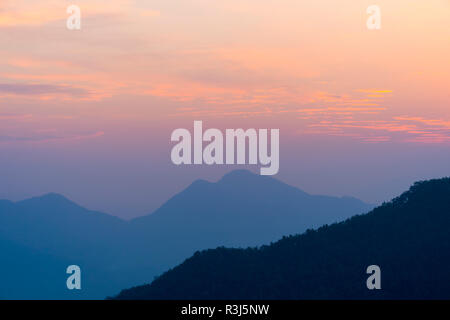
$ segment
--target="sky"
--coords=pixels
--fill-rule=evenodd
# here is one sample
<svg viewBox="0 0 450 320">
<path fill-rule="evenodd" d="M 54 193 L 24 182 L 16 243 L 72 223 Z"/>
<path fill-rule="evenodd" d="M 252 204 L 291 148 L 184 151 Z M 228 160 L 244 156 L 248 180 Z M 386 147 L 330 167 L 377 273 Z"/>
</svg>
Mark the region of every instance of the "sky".
<svg viewBox="0 0 450 320">
<path fill-rule="evenodd" d="M 84 206 L 126 218 L 148 214 L 196 179 L 216 180 L 237 166 L 174 166 L 170 160 L 171 132 L 177 128 L 192 129 L 194 120 L 202 120 L 204 128 L 280 128 L 280 171 L 275 177 L 310 193 L 357 197 L 366 202 L 381 203 L 401 193 L 414 181 L 450 175 L 450 0 L 417 0 L 377 1 L 381 14 L 381 29 L 371 31 L 367 26 L 369 1 L 232 0 L 222 1 L 199 0 L 163 1 L 116 0 L 107 2 L 98 0 L 1 0 L 0 6 L 0 198 L 18 200 L 51 192 L 60 193 Z M 81 30 L 70 30 L 66 27 L 67 7 L 73 3 L 81 8 Z M 257 173 L 259 166 L 243 166 Z"/>
</svg>

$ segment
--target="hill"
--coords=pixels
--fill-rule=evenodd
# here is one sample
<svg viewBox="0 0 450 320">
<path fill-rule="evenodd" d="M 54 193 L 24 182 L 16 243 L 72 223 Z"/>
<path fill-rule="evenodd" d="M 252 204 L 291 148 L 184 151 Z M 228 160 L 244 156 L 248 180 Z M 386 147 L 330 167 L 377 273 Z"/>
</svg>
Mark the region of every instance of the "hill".
<svg viewBox="0 0 450 320">
<path fill-rule="evenodd" d="M 450 178 L 416 183 L 400 196 L 376 208 L 368 214 L 353 217 L 343 222 L 308 231 L 300 235 L 286 237 L 275 243 L 260 248 L 234 249 L 219 248 L 196 253 L 180 265 L 165 273 L 150 284 L 122 291 L 116 298 L 121 299 L 380 299 L 450 299 L 450 293 L 450 208 Z M 366 286 L 366 267 L 376 264 L 381 268 L 381 290 L 368 290 Z"/>
<path fill-rule="evenodd" d="M 125 285 L 130 282 L 122 281 L 116 277 L 116 265 L 123 247 L 121 239 L 125 238 L 127 222 L 106 214 L 85 209 L 64 197 L 57 194 L 49 194 L 14 203 L 9 201 L 0 201 L 0 243 L 2 255 L 1 274 L 7 276 L 2 281 L 2 289 L 7 291 L 1 294 L 4 298 L 27 299 L 85 299 L 102 298 L 121 284 Z M 66 270 L 67 266 L 73 264 L 79 265 L 85 273 L 83 277 L 85 290 L 78 292 L 66 290 L 65 282 L 67 277 Z"/>
<path fill-rule="evenodd" d="M 159 261 L 172 266 L 178 264 L 198 250 L 220 246 L 243 247 L 261 245 L 278 239 L 284 235 L 302 232 L 309 228 L 317 227 L 329 223 L 341 221 L 356 214 L 368 212 L 374 207 L 352 197 L 334 197 L 309 194 L 271 177 L 257 175 L 244 169 L 231 172 L 215 183 L 198 179 L 183 191 L 172 198 L 152 214 L 138 218 L 130 222 L 137 244 L 142 243 L 149 254 L 155 254 L 161 257 Z"/>
<path fill-rule="evenodd" d="M 156 275 L 178 264 L 198 250 L 225 246 L 244 247 L 273 241 L 284 235 L 303 231 L 311 227 L 342 220 L 350 216 L 367 211 L 372 207 L 356 199 L 311 195 L 275 179 L 240 170 L 230 173 L 214 184 L 200 179 L 172 198 L 154 213 L 128 222 L 100 212 L 88 210 L 58 194 L 50 194 L 18 202 L 0 201 L 0 238 L 5 240 L 3 244 L 4 252 L 20 252 L 15 260 L 3 266 L 3 274 L 14 275 L 16 285 L 15 292 L 23 292 L 22 297 L 30 297 L 28 287 L 46 284 L 46 288 L 34 291 L 33 296 L 43 300 L 54 296 L 52 288 L 65 288 L 65 264 L 75 264 L 81 267 L 83 274 L 83 288 L 79 298 L 98 299 L 113 294 L 123 288 L 147 282 Z M 30 256 L 39 257 L 38 269 L 54 271 L 42 272 L 34 280 L 22 281 L 19 277 L 28 279 L 24 274 L 29 267 Z M 60 295 L 65 299 L 68 295 Z"/>
</svg>

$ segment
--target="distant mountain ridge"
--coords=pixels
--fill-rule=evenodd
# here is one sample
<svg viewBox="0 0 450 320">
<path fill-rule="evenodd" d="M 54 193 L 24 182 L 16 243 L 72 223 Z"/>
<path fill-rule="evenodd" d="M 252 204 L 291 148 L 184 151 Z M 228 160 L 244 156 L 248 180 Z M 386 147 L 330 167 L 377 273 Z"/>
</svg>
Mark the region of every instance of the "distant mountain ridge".
<svg viewBox="0 0 450 320">
<path fill-rule="evenodd" d="M 110 266 L 114 265 L 117 254 L 117 249 L 120 245 L 127 223 L 113 216 L 85 209 L 57 193 L 41 196 L 14 203 L 9 201 L 0 201 L 0 240 L 3 247 L 2 254 L 12 256 L 9 264 L 3 264 L 0 268 L 6 279 L 2 279 L 2 288 L 10 288 L 6 293 L 0 294 L 6 298 L 13 297 L 17 299 L 65 299 L 100 298 L 109 291 L 116 287 L 114 276 L 110 271 Z M 100 288 L 96 290 L 70 291 L 65 288 L 66 266 L 76 264 L 86 271 L 83 278 L 86 288 L 93 287 Z"/>
<path fill-rule="evenodd" d="M 183 222 L 178 225 L 182 228 L 177 232 L 209 232 L 214 231 L 217 235 L 226 232 L 218 245 L 225 244 L 235 246 L 258 245 L 275 240 L 283 235 L 294 233 L 324 224 L 340 221 L 355 214 L 369 211 L 373 206 L 351 197 L 335 197 L 310 195 L 303 191 L 268 176 L 260 176 L 245 170 L 237 170 L 231 172 L 215 183 L 202 180 L 195 181 L 186 189 L 173 197 L 152 214 L 132 220 L 131 225 L 143 228 L 148 228 L 173 221 Z M 248 233 L 253 230 L 258 233 L 256 237 L 252 234 L 248 238 Z"/>
<path fill-rule="evenodd" d="M 450 177 L 416 183 L 400 196 L 376 208 L 368 214 L 355 216 L 343 222 L 308 231 L 300 235 L 286 237 L 275 243 L 260 248 L 234 249 L 219 248 L 198 252 L 181 264 L 165 273 L 150 284 L 123 290 L 115 299 L 450 299 L 450 274 L 448 270 L 450 263 Z M 381 270 L 381 290 L 368 290 L 366 268 L 371 265 L 378 265 Z"/>
<path fill-rule="evenodd" d="M 356 199 L 321 196 L 313 196 L 270 177 L 260 176 L 247 171 L 239 170 L 228 174 L 215 183 L 199 180 L 195 181 L 186 189 L 173 197 L 152 214 L 128 221 L 99 212 L 87 210 L 58 194 L 50 194 L 18 202 L 0 201 L 0 238 L 4 239 L 6 245 L 29 249 L 15 260 L 15 265 L 26 264 L 30 252 L 42 257 L 42 266 L 51 265 L 43 261 L 50 258 L 79 265 L 84 271 L 86 281 L 81 294 L 65 293 L 60 298 L 103 298 L 116 292 L 122 288 L 151 280 L 154 276 L 181 262 L 197 250 L 212 248 L 222 245 L 240 247 L 259 245 L 276 240 L 283 235 L 301 232 L 311 227 L 342 220 L 356 214 L 368 211 L 372 207 Z M 59 280 L 55 284 L 55 278 L 47 274 L 49 287 L 66 285 Z M 23 286 L 23 298 L 39 296 L 39 290 L 28 294 Z M 41 298 L 46 298 L 51 292 L 42 287 Z M 64 279 L 66 270 L 61 270 Z M 11 282 L 22 283 L 11 278 Z"/>
</svg>

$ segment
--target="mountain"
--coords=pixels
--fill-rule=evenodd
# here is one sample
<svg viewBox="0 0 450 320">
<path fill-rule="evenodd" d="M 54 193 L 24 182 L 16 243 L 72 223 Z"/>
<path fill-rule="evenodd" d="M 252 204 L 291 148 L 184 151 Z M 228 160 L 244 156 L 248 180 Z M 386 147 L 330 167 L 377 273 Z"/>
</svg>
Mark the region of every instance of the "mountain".
<svg viewBox="0 0 450 320">
<path fill-rule="evenodd" d="M 140 236 L 136 243 L 146 243 L 146 250 L 153 250 L 170 265 L 177 264 L 197 250 L 223 246 L 242 247 L 259 245 L 279 239 L 283 235 L 302 232 L 308 228 L 317 227 L 327 223 L 338 222 L 356 214 L 368 212 L 374 207 L 354 198 L 310 195 L 301 190 L 268 176 L 260 176 L 245 170 L 236 170 L 226 175 L 220 180 L 214 183 L 198 179 L 186 189 L 172 198 L 153 214 L 135 219 L 130 222 L 133 234 Z"/>
<path fill-rule="evenodd" d="M 219 248 L 196 253 L 180 265 L 165 273 L 150 284 L 122 291 L 117 298 L 122 299 L 450 299 L 450 197 L 450 178 L 416 183 L 400 196 L 376 208 L 368 214 L 355 216 L 343 222 L 308 231 L 300 235 L 286 237 L 275 243 L 260 248 L 234 249 Z M 371 265 L 378 265 L 381 270 L 381 290 L 368 290 L 366 286 L 366 268 Z"/>
<path fill-rule="evenodd" d="M 0 296 L 10 299 L 35 299 L 41 297 L 44 290 L 46 296 L 50 298 L 62 298 L 60 297 L 70 298 L 68 293 L 64 292 L 64 287 L 51 286 L 47 286 L 47 280 L 55 284 L 59 279 L 64 285 L 64 272 L 58 280 L 58 272 L 55 271 L 59 268 L 64 269 L 64 262 L 57 258 L 45 255 L 26 247 L 14 243 L 8 240 L 0 238 L 0 250 L 2 257 L 0 265 L 1 282 L 0 289 Z"/>
<path fill-rule="evenodd" d="M 7 259 L 6 253 L 13 257 L 8 264 L 3 263 L 1 269 L 3 273 L 8 275 L 8 279 L 14 286 L 14 291 L 21 292 L 17 294 L 1 295 L 8 298 L 12 296 L 23 299 L 35 298 L 40 299 L 46 299 L 52 297 L 67 298 L 101 298 L 109 292 L 117 287 L 114 266 L 120 251 L 121 245 L 120 239 L 125 236 L 126 222 L 110 215 L 85 209 L 58 194 L 48 194 L 41 197 L 37 197 L 15 203 L 8 201 L 0 201 L 0 237 L 2 249 L 2 262 Z M 65 289 L 66 271 L 67 266 L 72 264 L 78 265 L 85 271 L 84 278 L 85 288 L 96 288 L 92 290 L 85 290 L 76 294 Z"/>
<path fill-rule="evenodd" d="M 99 299 L 117 292 L 122 288 L 135 285 L 152 280 L 154 276 L 178 264 L 198 250 L 226 246 L 242 247 L 274 241 L 283 235 L 301 232 L 308 228 L 342 220 L 353 215 L 369 211 L 371 206 L 353 198 L 342 198 L 311 195 L 270 177 L 256 175 L 247 171 L 240 170 L 229 173 L 216 183 L 199 180 L 172 198 L 152 214 L 128 222 L 100 212 L 88 210 L 57 194 L 50 194 L 18 202 L 0 201 L 0 239 L 5 252 L 18 253 L 16 258 L 3 266 L 3 274 L 15 275 L 16 292 L 23 292 L 22 298 L 34 297 L 45 299 L 56 295 L 52 288 L 65 288 L 65 268 L 71 264 L 80 265 L 83 276 L 82 291 L 77 295 L 63 293 L 60 298 L 72 298 Z M 18 279 L 30 266 L 27 261 L 36 261 L 29 257 L 38 257 L 37 269 L 50 271 L 38 274 L 28 282 Z M 47 288 L 43 288 L 39 296 L 39 289 L 28 293 L 27 286 L 46 283 Z M 8 298 L 7 294 L 0 292 L 0 296 Z"/>
</svg>

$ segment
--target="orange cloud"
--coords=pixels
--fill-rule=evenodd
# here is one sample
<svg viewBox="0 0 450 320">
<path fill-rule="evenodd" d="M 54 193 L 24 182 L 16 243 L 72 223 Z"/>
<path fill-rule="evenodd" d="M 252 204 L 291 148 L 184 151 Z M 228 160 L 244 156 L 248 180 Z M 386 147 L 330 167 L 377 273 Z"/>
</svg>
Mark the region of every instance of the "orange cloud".
<svg viewBox="0 0 450 320">
<path fill-rule="evenodd" d="M 384 142 L 394 140 L 399 141 L 421 143 L 443 143 L 450 142 L 450 121 L 435 119 L 426 119 L 418 117 L 394 117 L 390 120 L 344 120 L 322 121 L 315 123 L 309 124 L 309 128 L 321 128 L 321 131 L 310 131 L 309 133 L 328 135 L 337 135 L 353 137 L 366 142 Z M 372 134 L 380 131 L 384 131 L 392 134 L 392 136 L 385 135 L 381 136 Z M 345 130 L 349 130 L 347 133 Z"/>
<path fill-rule="evenodd" d="M 372 89 L 359 89 L 355 91 L 359 92 L 373 94 L 392 93 L 393 92 L 392 90 L 388 90 Z"/>
<path fill-rule="evenodd" d="M 103 136 L 106 132 L 100 131 L 91 133 L 81 134 L 61 134 L 59 135 L 55 133 L 55 130 L 48 129 L 46 130 L 37 130 L 34 134 L 26 135 L 0 135 L 0 144 L 19 143 L 26 143 L 39 144 L 53 142 L 62 142 L 82 140 L 91 139 L 97 138 Z"/>
<path fill-rule="evenodd" d="M 69 16 L 66 11 L 67 7 L 72 3 L 66 3 L 62 1 L 48 0 L 33 1 L 25 0 L 4 0 L 2 11 L 0 9 L 0 27 L 35 26 L 41 26 L 59 20 L 64 21 Z M 106 4 L 103 0 L 78 0 L 75 4 L 79 6 L 81 10 L 83 18 L 89 17 L 113 15 L 125 17 L 131 15 L 136 17 L 140 16 L 146 18 L 159 16 L 160 12 L 156 10 L 146 9 L 140 9 L 136 7 L 134 1 L 130 0 L 117 0 L 111 1 Z"/>
</svg>

